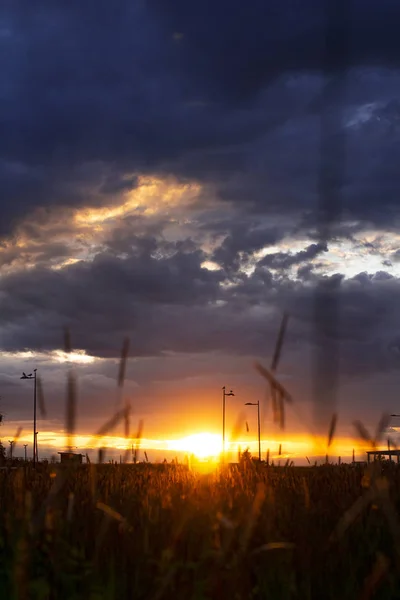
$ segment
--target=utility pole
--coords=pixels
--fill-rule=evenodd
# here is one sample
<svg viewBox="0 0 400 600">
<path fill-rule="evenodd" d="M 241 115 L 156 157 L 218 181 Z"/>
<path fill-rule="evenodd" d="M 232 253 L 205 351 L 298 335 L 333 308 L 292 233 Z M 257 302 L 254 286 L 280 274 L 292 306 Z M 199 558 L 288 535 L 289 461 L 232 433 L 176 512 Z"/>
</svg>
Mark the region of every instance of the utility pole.
<svg viewBox="0 0 400 600">
<path fill-rule="evenodd" d="M 36 413 L 37 391 L 37 369 L 34 369 L 34 372 L 28 375 L 23 372 L 21 379 L 25 379 L 34 380 L 34 410 L 33 421 L 34 419 L 33 428 L 33 466 L 36 467 L 37 457 L 37 442 L 36 419 Z"/>
<path fill-rule="evenodd" d="M 37 369 L 34 369 L 34 467 L 36 466 L 37 458 L 37 435 L 36 414 L 37 392 Z"/>
<path fill-rule="evenodd" d="M 259 454 L 259 460 L 261 463 L 261 440 L 260 421 L 260 404 L 258 400 L 257 404 L 258 410 L 258 436 Z"/>
<path fill-rule="evenodd" d="M 229 393 L 226 392 L 226 388 L 224 385 L 222 389 L 223 393 L 223 430 L 222 434 L 223 440 L 223 457 L 225 457 L 225 400 L 227 396 L 233 396 L 235 395 L 231 389 Z"/>
<path fill-rule="evenodd" d="M 259 401 L 255 402 L 257 403 L 245 403 L 245 406 L 257 406 L 258 424 L 258 447 L 259 461 L 261 461 L 261 444 L 260 425 L 260 410 Z"/>
<path fill-rule="evenodd" d="M 27 461 L 27 448 L 28 444 L 24 444 L 24 457 L 26 463 Z"/>
</svg>

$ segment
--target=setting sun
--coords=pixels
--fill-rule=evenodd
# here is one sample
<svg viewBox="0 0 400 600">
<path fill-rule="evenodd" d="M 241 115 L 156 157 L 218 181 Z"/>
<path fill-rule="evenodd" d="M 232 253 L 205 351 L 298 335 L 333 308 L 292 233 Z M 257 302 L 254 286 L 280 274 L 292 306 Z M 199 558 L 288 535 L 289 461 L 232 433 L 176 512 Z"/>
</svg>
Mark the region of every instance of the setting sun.
<svg viewBox="0 0 400 600">
<path fill-rule="evenodd" d="M 171 449 L 190 453 L 201 459 L 209 458 L 218 456 L 222 450 L 222 440 L 220 435 L 208 433 L 200 433 L 187 436 L 178 440 L 170 442 Z"/>
</svg>

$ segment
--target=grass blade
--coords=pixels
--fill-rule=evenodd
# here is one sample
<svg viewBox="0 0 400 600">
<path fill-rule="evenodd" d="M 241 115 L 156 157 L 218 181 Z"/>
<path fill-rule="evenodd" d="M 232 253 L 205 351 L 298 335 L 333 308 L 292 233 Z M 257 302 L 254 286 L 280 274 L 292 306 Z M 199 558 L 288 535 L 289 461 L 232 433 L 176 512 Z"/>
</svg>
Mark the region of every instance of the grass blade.
<svg viewBox="0 0 400 600">
<path fill-rule="evenodd" d="M 47 412 L 45 402 L 43 389 L 42 380 L 40 376 L 37 376 L 37 387 L 38 399 L 39 409 L 41 416 L 44 420 L 47 416 Z"/>
<path fill-rule="evenodd" d="M 72 371 L 70 371 L 67 376 L 67 390 L 66 413 L 66 419 L 67 445 L 70 451 L 73 446 L 73 436 L 75 432 L 76 406 L 76 383 L 74 375 Z"/>
<path fill-rule="evenodd" d="M 375 438 L 375 444 L 378 444 L 384 434 L 390 425 L 391 417 L 388 413 L 383 413 L 381 417 L 376 429 Z"/>
<path fill-rule="evenodd" d="M 125 418 L 126 408 L 124 408 L 118 411 L 99 429 L 95 435 L 95 437 L 100 438 L 105 436 L 116 427 L 121 420 Z"/>
<path fill-rule="evenodd" d="M 327 445 L 328 449 L 330 447 L 333 440 L 335 434 L 338 416 L 337 413 L 333 413 L 331 421 L 328 436 L 328 441 Z"/>
<path fill-rule="evenodd" d="M 271 372 L 260 364 L 256 362 L 254 366 L 257 371 L 269 382 L 271 386 L 275 388 L 283 397 L 287 402 L 291 403 L 293 400 L 290 394 L 285 388 L 275 377 Z"/>
<path fill-rule="evenodd" d="M 287 326 L 288 319 L 289 317 L 288 313 L 284 313 L 279 331 L 274 354 L 273 359 L 271 365 L 271 371 L 275 372 L 278 366 L 281 354 L 284 338 Z"/>
<path fill-rule="evenodd" d="M 123 387 L 125 379 L 126 367 L 130 345 L 130 341 L 128 337 L 126 337 L 123 342 L 121 353 L 121 357 L 120 362 L 118 376 L 118 387 Z"/>
<path fill-rule="evenodd" d="M 365 441 L 373 448 L 375 448 L 375 443 L 370 434 L 366 428 L 361 421 L 357 420 L 353 422 L 353 425 L 357 431 L 360 437 Z"/>
</svg>

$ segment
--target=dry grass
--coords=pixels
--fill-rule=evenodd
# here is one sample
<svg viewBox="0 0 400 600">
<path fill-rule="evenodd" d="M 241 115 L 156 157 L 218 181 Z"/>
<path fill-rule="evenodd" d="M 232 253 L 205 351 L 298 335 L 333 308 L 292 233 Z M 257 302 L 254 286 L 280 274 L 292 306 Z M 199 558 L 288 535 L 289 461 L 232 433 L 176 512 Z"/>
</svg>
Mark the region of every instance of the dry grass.
<svg viewBox="0 0 400 600">
<path fill-rule="evenodd" d="M 170 598 L 186 600 L 193 598 L 339 598 L 396 598 L 398 579 L 398 528 L 395 520 L 400 496 L 400 468 L 382 463 L 377 485 L 362 492 L 361 480 L 365 472 L 359 467 L 327 465 L 315 468 L 269 467 L 255 463 L 226 467 L 205 477 L 178 465 L 155 465 L 139 463 L 135 465 L 84 465 L 71 470 L 40 464 L 35 472 L 29 464 L 20 470 L 0 473 L 0 587 L 4 598 L 146 598 Z"/>
</svg>

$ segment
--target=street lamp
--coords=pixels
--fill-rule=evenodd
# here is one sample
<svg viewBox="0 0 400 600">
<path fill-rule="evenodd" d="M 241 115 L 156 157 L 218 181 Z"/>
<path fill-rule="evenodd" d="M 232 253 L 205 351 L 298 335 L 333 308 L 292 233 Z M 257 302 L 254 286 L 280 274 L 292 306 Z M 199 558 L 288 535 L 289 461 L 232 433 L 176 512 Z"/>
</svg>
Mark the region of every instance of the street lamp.
<svg viewBox="0 0 400 600">
<path fill-rule="evenodd" d="M 225 454 L 225 398 L 228 396 L 233 396 L 235 395 L 231 389 L 229 393 L 226 392 L 226 388 L 224 385 L 222 389 L 223 391 L 223 439 L 223 457 Z"/>
<path fill-rule="evenodd" d="M 257 403 L 250 403 L 252 402 L 245 403 L 245 406 L 257 406 L 258 420 L 258 439 L 259 457 L 259 461 L 261 461 L 261 446 L 260 427 L 260 412 L 259 401 L 255 402 Z"/>
<path fill-rule="evenodd" d="M 27 448 L 28 444 L 24 444 L 24 457 L 26 463 L 27 461 Z"/>
<path fill-rule="evenodd" d="M 37 457 L 37 442 L 36 419 L 36 408 L 37 386 L 37 369 L 34 369 L 34 373 L 27 375 L 23 371 L 23 374 L 20 379 L 34 380 L 34 421 L 33 428 L 34 426 L 33 437 L 33 466 L 36 467 Z"/>
</svg>

